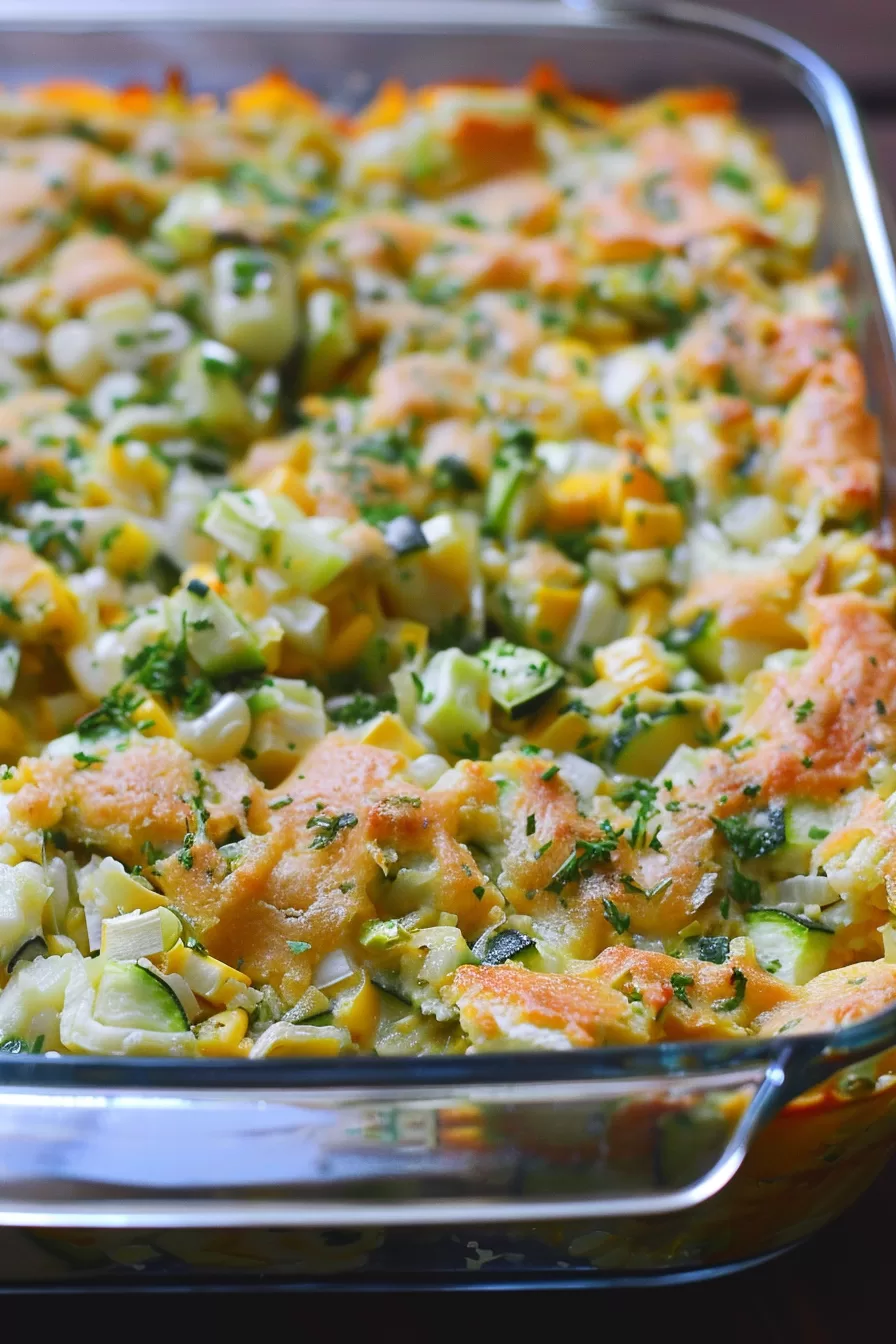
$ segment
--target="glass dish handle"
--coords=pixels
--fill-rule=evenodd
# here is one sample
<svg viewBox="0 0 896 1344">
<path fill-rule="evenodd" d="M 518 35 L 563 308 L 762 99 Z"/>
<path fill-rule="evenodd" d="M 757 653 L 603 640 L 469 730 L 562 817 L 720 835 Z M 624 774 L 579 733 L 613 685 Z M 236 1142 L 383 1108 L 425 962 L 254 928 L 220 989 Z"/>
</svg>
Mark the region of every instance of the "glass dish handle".
<svg viewBox="0 0 896 1344">
<path fill-rule="evenodd" d="M 745 1050 L 723 1046 L 724 1068 L 703 1043 L 583 1054 L 574 1061 L 579 1077 L 551 1078 L 552 1060 L 505 1056 L 474 1072 L 483 1081 L 355 1087 L 293 1084 L 294 1073 L 260 1072 L 269 1085 L 220 1088 L 41 1086 L 34 1068 L 26 1085 L 0 1086 L 0 1224 L 48 1226 L 349 1226 L 634 1216 L 688 1209 L 717 1193 L 737 1171 L 757 1131 L 786 1102 L 832 1073 L 896 1044 L 896 1009 L 828 1037 L 798 1037 L 754 1043 Z"/>
</svg>

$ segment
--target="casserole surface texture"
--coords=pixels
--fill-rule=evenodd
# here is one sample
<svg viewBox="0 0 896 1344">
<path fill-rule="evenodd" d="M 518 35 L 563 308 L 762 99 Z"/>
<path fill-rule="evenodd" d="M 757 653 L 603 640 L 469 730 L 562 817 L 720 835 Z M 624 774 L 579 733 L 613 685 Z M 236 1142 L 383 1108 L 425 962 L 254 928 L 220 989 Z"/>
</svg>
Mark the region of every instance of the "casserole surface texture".
<svg viewBox="0 0 896 1344">
<path fill-rule="evenodd" d="M 580 98 L 544 69 L 522 87 L 385 87 L 356 119 L 337 116 L 275 74 L 225 100 L 64 82 L 23 90 L 0 101 L 0 497 L 0 743 L 4 760 L 0 830 L 0 1049 L 16 1052 L 245 1057 L 542 1049 L 829 1030 L 896 1000 L 896 937 L 889 906 L 896 832 L 896 575 L 880 515 L 880 448 L 837 269 L 810 269 L 822 201 L 815 184 L 790 184 L 765 140 L 742 123 L 724 90 L 671 91 L 625 107 Z"/>
</svg>

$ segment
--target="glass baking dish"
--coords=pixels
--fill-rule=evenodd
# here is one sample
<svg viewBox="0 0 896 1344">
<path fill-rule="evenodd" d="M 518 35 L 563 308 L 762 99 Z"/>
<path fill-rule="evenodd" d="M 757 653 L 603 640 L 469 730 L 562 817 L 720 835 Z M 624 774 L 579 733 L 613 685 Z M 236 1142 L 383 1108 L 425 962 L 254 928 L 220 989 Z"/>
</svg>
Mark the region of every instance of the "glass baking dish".
<svg viewBox="0 0 896 1344">
<path fill-rule="evenodd" d="M 875 1085 L 860 1062 L 896 1047 L 895 1009 L 832 1035 L 493 1057 L 231 1063 L 0 1056 L 0 1284 L 199 1283 L 220 1279 L 340 1287 L 651 1282 L 721 1272 L 784 1249 L 842 1210 L 880 1170 L 896 1140 L 896 1068 Z M 577 87 L 630 98 L 670 84 L 725 83 L 741 93 L 747 116 L 774 129 L 791 172 L 822 176 L 828 193 L 823 251 L 849 261 L 864 356 L 886 444 L 896 438 L 896 277 L 879 197 L 855 107 L 838 76 L 808 49 L 757 23 L 690 4 L 605 6 L 591 3 L 492 2 L 258 3 L 249 19 L 229 0 L 194 15 L 188 0 L 159 0 L 153 21 L 122 20 L 118 4 L 46 5 L 40 27 L 29 20 L 28 6 L 7 2 L 0 26 L 0 81 L 12 85 L 66 74 L 115 83 L 158 82 L 167 66 L 183 68 L 196 88 L 222 91 L 275 65 L 328 97 L 358 102 L 390 75 L 415 85 L 449 78 L 520 79 L 537 61 L 550 61 Z"/>
</svg>

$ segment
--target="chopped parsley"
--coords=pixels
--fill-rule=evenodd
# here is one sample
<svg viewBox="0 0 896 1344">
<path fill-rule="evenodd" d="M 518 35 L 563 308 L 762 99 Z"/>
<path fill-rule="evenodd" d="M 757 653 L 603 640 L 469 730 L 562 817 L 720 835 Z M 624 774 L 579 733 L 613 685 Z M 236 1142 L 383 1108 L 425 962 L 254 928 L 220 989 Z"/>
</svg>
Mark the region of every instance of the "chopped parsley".
<svg viewBox="0 0 896 1344">
<path fill-rule="evenodd" d="M 307 821 L 307 828 L 316 830 L 316 834 L 313 839 L 309 848 L 314 849 L 323 849 L 333 843 L 342 831 L 357 826 L 358 822 L 357 816 L 351 812 L 345 812 L 334 816 L 320 812 Z"/>
<path fill-rule="evenodd" d="M 646 780 L 636 780 L 614 796 L 614 801 L 625 806 L 637 806 L 630 833 L 630 841 L 633 848 L 637 848 L 646 841 L 647 833 L 647 822 L 660 812 L 655 804 L 659 788 Z"/>
<path fill-rule="evenodd" d="M 287 946 L 292 953 L 296 954 L 300 954 L 311 950 L 311 944 L 302 940 L 287 940 Z"/>
<path fill-rule="evenodd" d="M 717 183 L 728 186 L 735 190 L 746 192 L 752 188 L 753 183 L 751 178 L 739 168 L 731 163 L 723 163 L 716 169 L 713 180 Z"/>
<path fill-rule="evenodd" d="M 726 818 L 712 817 L 713 823 L 724 836 L 731 849 L 740 859 L 757 859 L 770 853 L 786 843 L 784 809 L 779 807 L 762 812 L 741 814 Z"/>
<path fill-rule="evenodd" d="M 630 916 L 620 911 L 614 902 L 608 897 L 603 897 L 602 902 L 604 916 L 611 925 L 616 933 L 620 935 L 625 933 L 630 925 Z"/>
<path fill-rule="evenodd" d="M 559 894 L 568 883 L 585 878 L 591 874 L 596 865 L 609 862 L 617 847 L 618 840 L 623 834 L 623 830 L 615 831 L 609 822 L 605 820 L 600 824 L 605 833 L 605 838 L 594 840 L 577 839 L 573 851 L 556 871 L 547 887 L 548 891 Z"/>
<path fill-rule="evenodd" d="M 187 662 L 187 645 L 183 632 L 177 644 L 173 644 L 167 636 L 163 636 L 154 643 L 146 646 L 133 655 L 124 659 L 123 668 L 125 674 L 168 703 L 183 697 L 186 690 Z"/>
<path fill-rule="evenodd" d="M 734 991 L 733 995 L 728 999 L 715 1003 L 715 1007 L 718 1011 L 727 1012 L 734 1012 L 742 1003 L 745 996 L 747 984 L 747 975 L 739 968 L 734 968 L 731 977 L 731 981 Z"/>
<path fill-rule="evenodd" d="M 697 939 L 694 948 L 696 958 L 702 961 L 715 964 L 724 964 L 730 954 L 730 939 L 726 936 L 705 936 Z"/>
<path fill-rule="evenodd" d="M 694 977 L 683 973 L 673 973 L 670 978 L 670 982 L 672 987 L 674 997 L 688 1007 L 692 1006 L 687 993 L 688 988 L 694 984 Z"/>
<path fill-rule="evenodd" d="M 367 721 L 382 712 L 394 712 L 397 707 L 396 697 L 390 692 L 377 695 L 359 691 L 352 696 L 335 698 L 327 702 L 327 714 L 333 722 L 349 725 L 356 725 Z"/>
<path fill-rule="evenodd" d="M 73 758 L 78 764 L 78 769 L 83 769 L 95 764 L 102 764 L 105 758 L 101 756 L 91 755 L 80 750 L 73 753 Z"/>
<path fill-rule="evenodd" d="M 196 838 L 194 832 L 187 832 L 184 837 L 182 847 L 177 853 L 178 862 L 187 870 L 191 870 L 193 866 L 193 859 L 192 848 Z"/>
<path fill-rule="evenodd" d="M 794 716 L 797 723 L 802 724 L 811 715 L 815 708 L 814 702 L 810 699 L 807 699 L 795 708 Z"/>
<path fill-rule="evenodd" d="M 761 890 L 759 882 L 748 877 L 735 868 L 732 873 L 731 886 L 731 893 L 736 901 L 741 905 L 754 906 L 760 902 L 761 896 Z"/>
<path fill-rule="evenodd" d="M 113 731 L 130 732 L 134 726 L 132 717 L 134 712 L 142 702 L 143 698 L 140 692 L 118 684 L 105 696 L 98 707 L 87 714 L 76 724 L 78 735 L 83 739 L 95 739 Z"/>
</svg>

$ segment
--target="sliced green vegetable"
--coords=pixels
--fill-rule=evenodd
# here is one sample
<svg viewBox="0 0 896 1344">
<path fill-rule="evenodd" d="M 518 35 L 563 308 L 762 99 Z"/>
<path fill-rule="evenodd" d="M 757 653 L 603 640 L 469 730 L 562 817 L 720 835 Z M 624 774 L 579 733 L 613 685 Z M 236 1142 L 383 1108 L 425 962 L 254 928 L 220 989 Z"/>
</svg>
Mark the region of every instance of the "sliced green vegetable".
<svg viewBox="0 0 896 1344">
<path fill-rule="evenodd" d="M 473 955 L 484 965 L 499 965 L 516 958 L 527 950 L 536 948 L 535 941 L 527 935 L 512 929 L 502 929 L 495 932 L 487 932 L 480 937 L 472 948 Z"/>
<path fill-rule="evenodd" d="M 264 671 L 265 662 L 255 635 L 223 598 L 198 580 L 192 580 L 188 586 L 172 600 L 172 610 L 184 618 L 183 628 L 189 653 L 202 670 L 213 677 Z"/>
<path fill-rule="evenodd" d="M 488 671 L 491 698 L 514 719 L 533 712 L 544 703 L 565 679 L 564 670 L 544 654 L 496 637 L 479 655 Z"/>
<path fill-rule="evenodd" d="M 183 1006 L 174 991 L 165 981 L 142 966 L 134 963 L 110 961 L 104 967 L 97 990 L 93 1013 L 98 1022 L 106 1026 L 164 1032 L 187 1031 L 189 1024 Z"/>
<path fill-rule="evenodd" d="M 490 684 L 488 671 L 480 660 L 464 653 L 459 648 L 442 650 L 434 656 L 421 676 L 422 691 L 417 710 L 417 717 L 421 727 L 438 742 L 460 753 L 468 738 L 477 743 L 490 727 Z"/>
<path fill-rule="evenodd" d="M 758 960 L 763 967 L 788 983 L 800 985 L 808 982 L 825 969 L 832 944 L 832 932 L 822 926 L 798 916 L 774 909 L 754 908 L 747 912 L 745 919 L 748 936 L 752 939 Z"/>
<path fill-rule="evenodd" d="M 713 822 L 725 838 L 729 846 L 738 857 L 745 860 L 761 858 L 783 846 L 785 842 L 785 815 L 783 807 L 772 807 L 758 812 L 744 813 L 725 818 L 712 817 Z"/>
<path fill-rule="evenodd" d="M 703 732 L 702 717 L 699 711 L 687 709 L 677 700 L 671 707 L 652 714 L 639 711 L 625 717 L 607 745 L 604 756 L 619 772 L 638 777 L 653 777 L 677 748 L 684 745 L 696 746 Z"/>
</svg>

